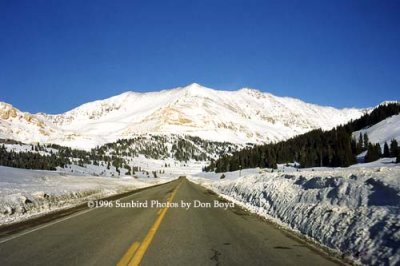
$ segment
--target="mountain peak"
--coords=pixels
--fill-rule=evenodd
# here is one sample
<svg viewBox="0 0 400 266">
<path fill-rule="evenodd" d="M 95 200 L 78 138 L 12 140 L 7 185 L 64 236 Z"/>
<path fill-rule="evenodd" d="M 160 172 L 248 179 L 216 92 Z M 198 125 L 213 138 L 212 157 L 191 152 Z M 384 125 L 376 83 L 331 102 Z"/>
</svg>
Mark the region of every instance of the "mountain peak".
<svg viewBox="0 0 400 266">
<path fill-rule="evenodd" d="M 192 83 L 184 87 L 183 88 L 183 89 L 188 90 L 200 90 L 209 89 L 205 87 L 200 84 L 196 83 Z M 211 90 L 210 88 L 209 90 Z"/>
<path fill-rule="evenodd" d="M 182 88 L 186 93 L 184 94 L 188 96 L 203 97 L 209 95 L 209 94 L 214 92 L 214 90 L 203 86 L 197 83 L 192 83 Z"/>
<path fill-rule="evenodd" d="M 189 88 L 194 88 L 199 87 L 203 88 L 205 86 L 200 85 L 202 84 L 196 83 L 195 82 L 190 84 L 184 87 Z"/>
</svg>

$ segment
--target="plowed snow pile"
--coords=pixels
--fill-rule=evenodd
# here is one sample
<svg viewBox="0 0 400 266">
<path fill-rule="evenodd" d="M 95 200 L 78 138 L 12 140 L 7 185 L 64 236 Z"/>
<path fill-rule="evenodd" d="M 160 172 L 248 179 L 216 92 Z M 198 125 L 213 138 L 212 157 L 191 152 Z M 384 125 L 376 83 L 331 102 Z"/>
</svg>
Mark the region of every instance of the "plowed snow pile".
<svg viewBox="0 0 400 266">
<path fill-rule="evenodd" d="M 226 180 L 212 180 L 201 177 L 191 177 L 192 180 L 223 195 L 242 203 L 249 209 L 268 218 L 272 218 L 330 248 L 334 249 L 360 263 L 371 265 L 400 265 L 400 167 L 391 163 L 392 167 L 366 167 L 304 170 L 287 172 L 263 173 L 251 174 L 235 179 L 227 175 Z"/>
<path fill-rule="evenodd" d="M 140 178 L 136 179 L 132 177 L 113 178 L 111 177 L 99 177 L 83 175 L 75 175 L 54 171 L 30 170 L 20 169 L 0 166 L 0 225 L 26 219 L 33 216 L 63 208 L 71 207 L 90 200 L 98 199 L 112 195 L 158 184 L 170 181 L 173 178 Z"/>
</svg>

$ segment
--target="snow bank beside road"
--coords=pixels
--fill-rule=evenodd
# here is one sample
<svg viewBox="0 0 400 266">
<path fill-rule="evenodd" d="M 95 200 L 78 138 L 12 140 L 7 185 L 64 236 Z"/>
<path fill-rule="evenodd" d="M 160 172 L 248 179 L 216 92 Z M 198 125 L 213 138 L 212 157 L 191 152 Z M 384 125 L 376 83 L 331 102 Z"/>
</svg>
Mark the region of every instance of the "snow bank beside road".
<svg viewBox="0 0 400 266">
<path fill-rule="evenodd" d="M 392 167 L 327 169 L 286 173 L 264 173 L 251 175 L 229 180 L 214 180 L 198 177 L 191 177 L 192 180 L 223 195 L 225 195 L 245 204 L 247 208 L 254 212 L 274 219 L 328 247 L 337 250 L 356 261 L 367 264 L 399 265 L 400 258 L 400 167 Z"/>
<path fill-rule="evenodd" d="M 62 172 L 20 169 L 0 166 L 0 224 L 5 224 L 20 221 L 36 215 L 80 204 L 88 200 L 97 199 L 137 189 L 170 181 L 174 178 L 141 178 L 137 179 L 130 177 L 115 178 L 107 177 L 99 177 L 67 174 Z"/>
</svg>

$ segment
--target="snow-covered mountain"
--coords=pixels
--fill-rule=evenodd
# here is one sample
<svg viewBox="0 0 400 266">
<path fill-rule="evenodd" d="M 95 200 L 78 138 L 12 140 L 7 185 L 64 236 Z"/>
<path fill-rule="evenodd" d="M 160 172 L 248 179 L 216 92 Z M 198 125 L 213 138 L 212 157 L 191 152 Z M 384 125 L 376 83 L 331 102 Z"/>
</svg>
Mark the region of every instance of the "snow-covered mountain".
<svg viewBox="0 0 400 266">
<path fill-rule="evenodd" d="M 245 88 L 235 91 L 223 91 L 206 88 L 198 84 L 192 84 L 185 87 L 146 93 L 127 92 L 107 99 L 87 103 L 63 114 L 51 115 L 41 113 L 33 114 L 23 112 L 6 103 L 0 102 L 0 138 L 13 139 L 24 142 L 45 142 L 86 149 L 123 138 L 128 138 L 149 133 L 158 135 L 181 134 L 196 136 L 204 139 L 216 141 L 226 141 L 234 143 L 263 143 L 283 140 L 316 128 L 328 129 L 360 117 L 367 109 L 339 109 L 309 104 L 297 99 L 284 97 L 279 97 L 252 89 Z"/>
</svg>

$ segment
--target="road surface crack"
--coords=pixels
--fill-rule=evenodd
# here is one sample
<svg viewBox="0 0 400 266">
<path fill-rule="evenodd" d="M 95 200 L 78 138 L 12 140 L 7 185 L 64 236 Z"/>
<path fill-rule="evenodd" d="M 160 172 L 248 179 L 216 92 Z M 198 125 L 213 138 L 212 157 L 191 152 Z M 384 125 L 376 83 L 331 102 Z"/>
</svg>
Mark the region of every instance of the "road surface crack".
<svg viewBox="0 0 400 266">
<path fill-rule="evenodd" d="M 217 263 L 214 265 L 218 266 L 220 265 L 219 258 L 219 257 L 222 253 L 215 249 L 211 249 L 212 252 L 213 250 L 214 254 L 211 258 L 210 256 L 210 260 L 213 260 Z"/>
</svg>

